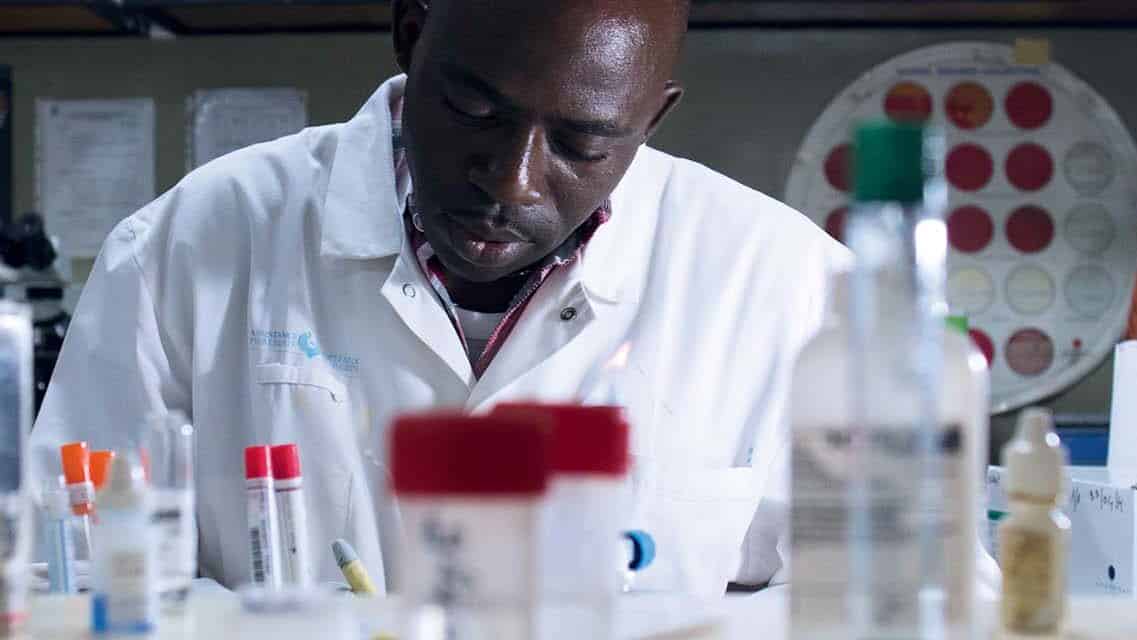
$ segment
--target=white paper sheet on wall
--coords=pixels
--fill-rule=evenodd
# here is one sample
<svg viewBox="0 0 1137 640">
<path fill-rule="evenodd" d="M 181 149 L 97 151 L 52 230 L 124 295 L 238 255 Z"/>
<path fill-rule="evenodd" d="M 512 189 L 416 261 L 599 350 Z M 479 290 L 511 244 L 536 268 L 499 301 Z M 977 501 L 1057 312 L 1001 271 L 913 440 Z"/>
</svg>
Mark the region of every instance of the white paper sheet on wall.
<svg viewBox="0 0 1137 640">
<path fill-rule="evenodd" d="M 59 237 L 62 252 L 69 257 L 94 257 L 107 235 L 119 221 L 155 198 L 155 107 L 151 98 L 106 100 L 67 100 L 39 99 L 36 106 L 36 203 L 45 218 L 48 232 Z"/>
<path fill-rule="evenodd" d="M 187 172 L 216 158 L 249 145 L 270 140 L 299 131 L 307 125 L 306 92 L 289 88 L 228 88 L 197 91 L 189 98 L 187 108 L 189 127 L 188 138 L 190 142 L 187 157 Z"/>
</svg>

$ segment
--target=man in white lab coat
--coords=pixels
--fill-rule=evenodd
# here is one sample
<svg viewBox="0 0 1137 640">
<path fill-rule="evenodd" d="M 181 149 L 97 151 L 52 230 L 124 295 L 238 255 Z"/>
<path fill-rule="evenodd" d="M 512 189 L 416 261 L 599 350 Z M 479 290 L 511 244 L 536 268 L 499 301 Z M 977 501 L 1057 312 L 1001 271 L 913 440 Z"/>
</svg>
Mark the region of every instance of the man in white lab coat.
<svg viewBox="0 0 1137 640">
<path fill-rule="evenodd" d="M 148 412 L 176 407 L 190 414 L 197 427 L 198 515 L 201 572 L 233 587 L 249 579 L 242 457 L 245 445 L 296 442 L 301 451 L 318 579 L 338 578 L 327 543 L 340 536 L 352 541 L 370 572 L 397 586 L 398 514 L 387 490 L 384 430 L 397 413 L 442 406 L 483 412 L 499 401 L 538 397 L 553 400 L 617 396 L 633 420 L 637 504 L 628 521 L 655 534 L 660 558 L 638 584 L 721 594 L 729 580 L 755 585 L 784 578 L 787 477 L 786 389 L 796 353 L 822 320 L 827 274 L 845 252 L 798 212 L 692 162 L 672 157 L 643 145 L 682 94 L 671 77 L 687 19 L 683 0 L 395 0 L 394 39 L 402 75 L 383 84 L 354 118 L 232 153 L 193 172 L 168 192 L 117 226 L 105 243 L 74 318 L 32 440 L 40 452 L 81 437 L 97 448 L 126 441 Z"/>
</svg>

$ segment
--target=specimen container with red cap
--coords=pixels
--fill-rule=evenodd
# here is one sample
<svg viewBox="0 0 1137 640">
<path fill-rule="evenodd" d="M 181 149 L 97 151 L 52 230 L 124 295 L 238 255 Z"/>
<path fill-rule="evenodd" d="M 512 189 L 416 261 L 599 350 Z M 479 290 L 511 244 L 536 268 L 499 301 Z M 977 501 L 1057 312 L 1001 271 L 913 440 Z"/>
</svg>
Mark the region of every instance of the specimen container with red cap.
<svg viewBox="0 0 1137 640">
<path fill-rule="evenodd" d="M 587 406 L 563 404 L 512 403 L 497 406 L 491 415 L 515 418 L 531 424 L 547 423 L 550 429 L 550 486 L 540 525 L 540 592 L 542 599 L 558 610 L 557 625 L 542 630 L 542 638 L 574 637 L 607 638 L 613 636 L 615 600 L 622 589 L 628 560 L 621 532 L 627 527 L 630 504 L 627 487 L 630 429 L 621 408 L 613 406 Z"/>
<path fill-rule="evenodd" d="M 536 637 L 538 511 L 547 487 L 549 431 L 546 423 L 506 416 L 467 416 L 454 413 L 426 413 L 397 417 L 389 434 L 392 484 L 404 526 L 404 546 L 400 558 L 401 591 L 408 607 L 403 638 L 423 638 L 433 632 L 442 637 L 481 637 L 505 640 Z"/>
<path fill-rule="evenodd" d="M 277 509 L 273 483 L 271 454 L 268 445 L 247 446 L 244 453 L 245 457 L 247 512 L 249 532 L 251 576 L 253 584 L 272 589 L 279 589 L 282 585 L 279 535 L 277 521 Z"/>
<path fill-rule="evenodd" d="M 285 584 L 307 586 L 311 585 L 310 555 L 307 532 L 307 519 L 299 450 L 295 443 L 272 446 L 271 453 L 273 478 L 280 524 L 282 571 L 282 579 Z"/>
</svg>

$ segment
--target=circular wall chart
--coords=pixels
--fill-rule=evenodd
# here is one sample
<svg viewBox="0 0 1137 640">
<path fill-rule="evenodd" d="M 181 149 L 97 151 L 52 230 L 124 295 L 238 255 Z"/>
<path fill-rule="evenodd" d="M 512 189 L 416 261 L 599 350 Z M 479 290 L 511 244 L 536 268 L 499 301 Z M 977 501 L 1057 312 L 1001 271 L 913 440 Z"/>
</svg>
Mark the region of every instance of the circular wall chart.
<svg viewBox="0 0 1137 640">
<path fill-rule="evenodd" d="M 1126 326 L 1137 267 L 1137 146 L 1115 112 L 1095 91 L 1056 62 L 1040 65 L 1017 65 L 1011 47 L 995 43 L 959 42 L 923 48 L 891 59 L 862 75 L 831 102 L 807 134 L 790 173 L 785 199 L 842 241 L 851 182 L 849 139 L 854 122 L 873 119 L 926 122 L 940 128 L 946 136 L 945 177 L 949 195 L 945 217 L 949 243 L 947 298 L 953 313 L 969 316 L 972 338 L 991 364 L 992 411 L 1008 411 L 1053 395 L 1081 379 L 1107 357 Z"/>
</svg>

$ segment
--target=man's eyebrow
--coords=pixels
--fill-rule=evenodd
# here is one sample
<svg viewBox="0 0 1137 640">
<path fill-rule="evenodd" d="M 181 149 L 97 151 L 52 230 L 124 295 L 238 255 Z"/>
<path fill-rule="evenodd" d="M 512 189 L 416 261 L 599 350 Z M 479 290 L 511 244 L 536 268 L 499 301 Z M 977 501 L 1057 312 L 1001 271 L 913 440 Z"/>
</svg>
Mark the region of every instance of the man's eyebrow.
<svg viewBox="0 0 1137 640">
<path fill-rule="evenodd" d="M 477 91 L 496 103 L 511 106 L 515 103 L 494 86 L 465 69 L 452 63 L 442 63 L 441 68 L 442 74 L 448 81 L 466 86 Z"/>
</svg>

